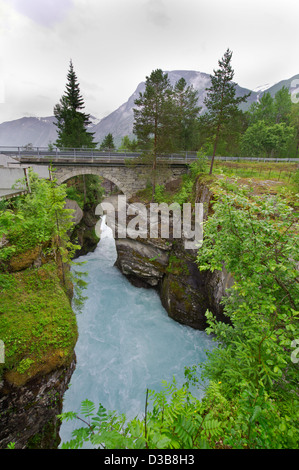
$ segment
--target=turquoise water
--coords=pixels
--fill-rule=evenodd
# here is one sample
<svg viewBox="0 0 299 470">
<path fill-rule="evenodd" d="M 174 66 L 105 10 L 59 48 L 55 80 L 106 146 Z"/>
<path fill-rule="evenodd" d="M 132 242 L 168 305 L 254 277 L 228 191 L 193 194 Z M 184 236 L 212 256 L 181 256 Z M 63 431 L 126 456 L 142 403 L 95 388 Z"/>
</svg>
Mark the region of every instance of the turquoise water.
<svg viewBox="0 0 299 470">
<path fill-rule="evenodd" d="M 88 288 L 83 292 L 88 298 L 82 312 L 77 315 L 79 338 L 75 349 L 77 360 L 76 368 L 72 376 L 70 386 L 64 396 L 63 411 L 73 411 L 79 413 L 82 401 L 88 399 L 94 402 L 96 406 L 100 403 L 107 409 L 126 413 L 128 418 L 143 414 L 146 389 L 162 390 L 162 379 L 171 382 L 174 375 L 179 386 L 184 383 L 184 368 L 206 360 L 205 351 L 215 345 L 205 332 L 196 330 L 178 323 L 169 318 L 155 290 L 133 287 L 114 265 L 116 258 L 115 242 L 107 225 L 102 225 L 102 235 L 96 251 L 78 259 L 87 263 L 79 269 L 87 273 Z M 62 442 L 70 440 L 72 430 L 81 426 L 79 420 L 62 423 L 60 434 Z"/>
</svg>

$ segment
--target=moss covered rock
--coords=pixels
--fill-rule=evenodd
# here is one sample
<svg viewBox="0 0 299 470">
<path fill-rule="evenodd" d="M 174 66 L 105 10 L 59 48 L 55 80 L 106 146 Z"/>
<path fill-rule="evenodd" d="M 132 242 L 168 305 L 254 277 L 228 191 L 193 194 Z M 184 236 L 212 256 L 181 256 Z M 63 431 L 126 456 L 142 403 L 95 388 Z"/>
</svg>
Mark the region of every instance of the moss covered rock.
<svg viewBox="0 0 299 470">
<path fill-rule="evenodd" d="M 61 284 L 57 267 L 53 262 L 37 268 L 33 268 L 10 274 L 0 274 L 0 337 L 5 346 L 5 363 L 0 365 L 2 373 L 6 380 L 14 385 L 23 385 L 37 374 L 46 373 L 68 362 L 72 356 L 78 333 L 75 315 L 72 310 L 70 300 Z"/>
</svg>

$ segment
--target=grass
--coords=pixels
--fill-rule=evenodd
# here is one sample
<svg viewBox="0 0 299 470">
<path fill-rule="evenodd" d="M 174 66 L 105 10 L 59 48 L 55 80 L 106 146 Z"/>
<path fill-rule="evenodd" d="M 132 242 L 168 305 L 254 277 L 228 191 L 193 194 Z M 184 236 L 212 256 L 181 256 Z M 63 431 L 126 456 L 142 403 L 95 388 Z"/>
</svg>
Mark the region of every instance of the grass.
<svg viewBox="0 0 299 470">
<path fill-rule="evenodd" d="M 285 162 L 280 163 L 270 162 L 231 162 L 217 161 L 214 162 L 214 174 L 222 173 L 228 176 L 236 176 L 246 178 L 255 178 L 264 180 L 269 179 L 286 183 L 290 183 L 297 169 L 297 164 Z"/>
<path fill-rule="evenodd" d="M 72 310 L 70 301 L 61 285 L 55 264 L 46 264 L 39 268 L 29 269 L 12 274 L 0 274 L 0 337 L 5 346 L 5 363 L 0 365 L 0 372 L 4 374 L 7 381 L 15 385 L 22 385 L 39 373 L 46 373 L 70 361 L 78 335 L 75 315 Z"/>
</svg>

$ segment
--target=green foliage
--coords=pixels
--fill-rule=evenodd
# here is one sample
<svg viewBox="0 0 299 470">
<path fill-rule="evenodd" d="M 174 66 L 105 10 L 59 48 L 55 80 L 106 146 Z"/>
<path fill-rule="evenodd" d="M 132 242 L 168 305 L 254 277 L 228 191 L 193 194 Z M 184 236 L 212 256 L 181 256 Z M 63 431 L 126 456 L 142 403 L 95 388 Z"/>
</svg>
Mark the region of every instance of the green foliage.
<svg viewBox="0 0 299 470">
<path fill-rule="evenodd" d="M 91 206 L 97 204 L 101 202 L 105 191 L 102 185 L 103 180 L 100 176 L 94 175 L 81 175 L 72 178 L 68 180 L 66 190 L 66 195 L 68 199 L 75 200 L 82 209 L 83 209 L 85 205 Z"/>
<path fill-rule="evenodd" d="M 115 149 L 115 146 L 113 136 L 111 133 L 108 133 L 105 137 L 100 146 L 100 150 L 106 150 Z"/>
<path fill-rule="evenodd" d="M 168 150 L 171 144 L 169 137 L 169 130 L 172 125 L 170 112 L 172 104 L 171 99 L 171 89 L 168 74 L 164 74 L 162 70 L 158 69 L 152 72 L 150 77 L 146 77 L 146 87 L 144 93 L 140 93 L 139 98 L 135 100 L 134 117 L 134 126 L 133 130 L 138 139 L 138 141 L 142 148 L 151 149 L 154 157 L 156 158 L 158 153 L 162 153 Z"/>
<path fill-rule="evenodd" d="M 220 136 L 232 127 L 232 121 L 235 125 L 240 116 L 240 112 L 238 108 L 239 104 L 247 100 L 250 95 L 250 93 L 240 97 L 236 97 L 236 84 L 232 81 L 234 76 L 234 72 L 231 65 L 232 51 L 227 49 L 222 59 L 218 61 L 219 67 L 211 77 L 211 87 L 207 89 L 207 95 L 203 102 L 207 108 L 207 112 L 204 117 L 205 125 L 209 128 L 209 132 L 213 137 L 214 144 L 211 164 L 210 169 L 210 174 L 212 174 L 213 165 Z"/>
<path fill-rule="evenodd" d="M 183 183 L 178 193 L 174 196 L 173 201 L 173 202 L 177 203 L 181 205 L 190 201 L 190 196 L 192 192 L 194 183 L 192 179 L 191 179 L 187 177 L 183 179 Z"/>
<path fill-rule="evenodd" d="M 62 361 L 72 357 L 73 351 L 77 338 L 77 330 L 76 319 L 71 307 L 69 299 L 65 293 L 58 275 L 57 266 L 53 263 L 47 263 L 37 269 L 28 269 L 15 274 L 0 274 L 0 294 L 1 298 L 0 311 L 0 338 L 5 342 L 5 364 L 1 365 L 0 369 L 8 371 L 15 370 L 14 375 L 21 376 L 27 376 L 46 364 L 50 366 L 52 362 Z"/>
<path fill-rule="evenodd" d="M 66 147 L 79 148 L 85 147 L 93 148 L 97 145 L 93 141 L 93 133 L 87 132 L 87 127 L 90 123 L 89 116 L 81 111 L 84 107 L 84 102 L 80 92 L 79 86 L 72 62 L 71 60 L 69 70 L 67 77 L 68 81 L 66 85 L 66 91 L 59 103 L 54 106 L 54 113 L 56 120 L 55 124 L 58 128 L 58 138 L 55 143 L 60 148 Z"/>
<path fill-rule="evenodd" d="M 173 87 L 170 83 L 167 72 L 166 74 L 160 69 L 152 71 L 150 77 L 146 77 L 146 85 L 144 93 L 140 93 L 139 98 L 135 100 L 133 131 L 137 138 L 139 147 L 144 151 L 141 161 L 149 167 L 149 178 L 153 187 L 152 199 L 154 199 L 155 189 L 157 177 L 157 172 L 161 173 L 165 168 L 165 164 L 163 160 L 164 155 L 173 151 L 183 149 L 185 150 L 196 147 L 199 109 L 197 105 L 197 93 L 191 86 L 187 87 L 186 81 L 182 78 Z"/>
<path fill-rule="evenodd" d="M 14 442 L 10 442 L 7 446 L 7 449 L 15 449 L 15 443 Z"/>
<path fill-rule="evenodd" d="M 56 186 L 55 180 L 51 181 L 40 179 L 34 172 L 30 171 L 29 176 L 31 193 L 17 199 L 15 205 L 14 211 L 8 210 L 0 212 L 0 225 L 1 229 L 0 236 L 5 236 L 6 244 L 0 249 L 0 266 L 4 272 L 8 267 L 8 262 L 11 258 L 38 248 L 45 257 L 49 256 L 61 266 L 64 286 L 67 288 L 68 283 L 72 282 L 76 293 L 75 302 L 78 308 L 82 305 L 84 298 L 81 291 L 87 286 L 81 278 L 83 274 L 73 272 L 66 268 L 66 265 L 76 265 L 72 260 L 73 256 L 78 247 L 69 241 L 69 234 L 73 226 L 72 210 L 65 209 L 65 201 L 67 194 L 65 185 Z M 3 274 L 0 280 L 0 286 L 13 281 L 6 279 Z"/>
<path fill-rule="evenodd" d="M 55 240 L 68 240 L 67 234 L 73 225 L 72 216 L 72 210 L 68 210 L 64 208 L 65 204 L 66 190 L 64 185 L 56 186 L 55 181 L 48 181 L 44 179 L 39 179 L 37 175 L 30 171 L 29 176 L 30 180 L 31 192 L 17 199 L 15 205 L 15 210 L 6 210 L 0 212 L 0 236 L 5 236 L 8 242 L 0 251 L 0 262 L 8 259 L 14 254 L 22 253 L 39 245 L 44 245 Z M 61 252 L 65 251 L 64 247 L 59 243 Z"/>
<path fill-rule="evenodd" d="M 206 173 L 208 170 L 208 158 L 204 155 L 203 151 L 198 151 L 197 154 L 197 160 L 196 160 L 189 165 L 191 176 L 194 180 L 198 175 L 200 173 Z"/>
<path fill-rule="evenodd" d="M 86 299 L 88 298 L 83 295 L 83 290 L 87 288 L 87 282 L 82 279 L 85 276 L 87 276 L 87 272 L 77 271 L 74 266 L 79 266 L 85 264 L 81 262 L 72 262 L 73 270 L 68 273 L 71 282 L 73 286 L 74 295 L 72 303 L 73 309 L 76 313 L 81 313 Z"/>
<path fill-rule="evenodd" d="M 175 143 L 176 149 L 183 150 L 193 150 L 197 148 L 198 115 L 201 109 L 198 105 L 198 93 L 192 86 L 188 86 L 184 78 L 180 78 L 173 87 L 173 98 L 175 110 L 174 115 L 174 121 L 177 127 L 175 134 Z"/>
<path fill-rule="evenodd" d="M 183 175 L 182 183 L 178 191 L 174 194 L 169 193 L 166 189 L 164 185 L 156 185 L 155 188 L 154 201 L 157 203 L 164 203 L 168 204 L 177 203 L 181 205 L 188 202 L 190 198 L 193 188 L 194 183 L 193 176 L 191 177 L 188 175 Z"/>
<path fill-rule="evenodd" d="M 64 238 L 69 230 L 72 226 L 71 211 L 64 209 L 66 192 L 65 191 L 65 186 L 56 186 L 54 181 L 52 182 L 43 179 L 39 179 L 38 176 L 31 171 L 29 176 L 31 188 L 31 192 L 17 199 L 14 211 L 10 210 L 0 211 L 0 236 L 5 236 L 8 242 L 0 251 L 0 262 L 8 259 L 14 254 L 22 253 L 39 245 L 46 244 L 56 238 Z"/>
<path fill-rule="evenodd" d="M 290 116 L 290 125 L 294 128 L 295 136 L 294 143 L 294 147 L 292 155 L 296 157 L 298 156 L 299 146 L 299 103 L 293 103 L 292 106 Z"/>
<path fill-rule="evenodd" d="M 165 202 L 165 189 L 164 185 L 156 185 L 155 188 L 155 193 L 154 200 L 156 203 L 160 203 Z"/>
<path fill-rule="evenodd" d="M 242 154 L 246 156 L 259 157 L 273 157 L 277 156 L 281 157 L 288 156 L 287 152 L 294 138 L 294 128 L 285 124 L 284 122 L 271 125 L 267 125 L 264 121 L 258 121 L 251 125 L 242 136 L 240 146 Z"/>
<path fill-rule="evenodd" d="M 62 448 L 81 448 L 86 441 L 96 448 L 117 449 L 178 449 L 209 448 L 209 442 L 215 441 L 221 432 L 220 422 L 210 414 L 210 410 L 204 410 L 199 401 L 191 395 L 187 387 L 177 388 L 175 381 L 169 384 L 165 383 L 162 392 L 156 392 L 148 390 L 146 396 L 145 415 L 143 419 L 137 417 L 127 422 L 125 415 L 119 415 L 115 412 L 109 412 L 100 404 L 96 414 L 94 404 L 88 400 L 84 400 L 81 405 L 81 412 L 79 416 L 72 412 L 64 413 L 58 416 L 63 420 L 78 419 L 83 422 L 84 426 L 74 431 L 72 440 L 63 444 Z M 149 407 L 148 396 L 152 400 Z"/>
<path fill-rule="evenodd" d="M 26 372 L 34 362 L 34 360 L 29 358 L 27 358 L 22 360 L 21 360 L 16 369 L 18 372 L 22 374 Z"/>
<path fill-rule="evenodd" d="M 119 148 L 119 150 L 128 150 L 133 152 L 137 150 L 138 150 L 138 143 L 136 139 L 135 138 L 131 140 L 127 135 L 122 138 L 121 144 Z"/>
<path fill-rule="evenodd" d="M 297 169 L 294 174 L 293 179 L 294 182 L 297 190 L 299 193 L 299 170 Z"/>
<path fill-rule="evenodd" d="M 258 102 L 254 102 L 250 107 L 248 113 L 249 124 L 251 125 L 260 121 L 264 121 L 266 125 L 271 125 L 280 123 L 284 123 L 289 126 L 290 120 L 290 116 L 292 105 L 291 97 L 289 91 L 286 87 L 283 87 L 276 93 L 274 99 L 269 92 L 263 94 L 261 98 Z"/>
<path fill-rule="evenodd" d="M 5 237 L 5 244 L 0 250 L 0 265 L 3 272 L 0 273 L 0 293 L 1 297 L 0 316 L 0 338 L 4 341 L 6 349 L 5 365 L 1 365 L 1 370 L 12 371 L 12 381 L 18 383 L 36 373 L 46 365 L 54 367 L 70 359 L 77 337 L 77 327 L 75 317 L 70 304 L 70 291 L 75 292 L 74 306 L 79 312 L 84 300 L 82 291 L 86 285 L 81 277 L 85 274 L 69 270 L 73 254 L 78 247 L 69 242 L 69 233 L 73 226 L 72 211 L 65 209 L 66 187 L 62 185 L 57 187 L 56 182 L 38 178 L 36 174 L 29 172 L 31 192 L 15 200 L 13 210 L 1 211 L 0 216 L 1 237 Z M 10 262 L 29 259 L 31 253 L 35 253 L 32 261 L 39 256 L 40 267 L 29 269 L 22 268 L 15 274 L 10 272 Z"/>
<path fill-rule="evenodd" d="M 275 120 L 275 115 L 273 99 L 271 95 L 267 92 L 262 95 L 261 99 L 257 102 L 252 103 L 249 109 L 248 114 L 249 124 L 253 124 L 259 121 L 264 121 L 268 125 L 274 124 Z"/>
<path fill-rule="evenodd" d="M 268 93 L 263 94 L 260 101 L 253 103 L 247 113 L 249 127 L 243 135 L 240 142 L 240 148 L 241 152 L 244 156 L 265 157 L 274 156 L 282 157 L 294 155 L 294 142 L 297 136 L 298 118 L 293 110 L 295 108 L 291 100 L 291 96 L 287 88 L 283 87 L 276 93 L 274 98 Z"/>
<path fill-rule="evenodd" d="M 291 342 L 299 336 L 298 320 L 299 294 L 297 278 L 298 249 L 297 224 L 296 214 L 281 198 L 268 196 L 261 197 L 236 188 L 232 193 L 220 188 L 217 201 L 213 206 L 214 216 L 209 218 L 205 224 L 203 246 L 198 255 L 198 262 L 201 269 L 221 270 L 223 265 L 233 275 L 234 284 L 224 302 L 225 313 L 230 320 L 230 324 L 218 323 L 211 313 L 207 312 L 209 327 L 207 332 L 216 335 L 218 346 L 209 356 L 209 360 L 203 367 L 203 377 L 216 382 L 221 382 L 222 394 L 228 400 L 235 403 L 236 410 L 234 415 L 233 434 L 225 442 L 234 447 L 255 447 L 259 448 L 296 447 L 298 411 L 298 396 L 297 392 L 298 366 L 291 361 Z"/>
</svg>

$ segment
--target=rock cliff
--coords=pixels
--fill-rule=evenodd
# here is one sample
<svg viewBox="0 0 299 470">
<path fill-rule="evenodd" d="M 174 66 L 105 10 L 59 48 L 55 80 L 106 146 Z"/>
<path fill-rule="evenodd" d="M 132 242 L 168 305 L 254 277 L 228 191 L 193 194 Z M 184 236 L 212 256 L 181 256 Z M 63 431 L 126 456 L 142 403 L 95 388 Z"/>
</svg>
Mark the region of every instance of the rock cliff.
<svg viewBox="0 0 299 470">
<path fill-rule="evenodd" d="M 199 270 L 196 262 L 197 250 L 190 250 L 185 248 L 184 239 L 173 238 L 172 225 L 170 221 L 170 234 L 169 239 L 144 237 L 131 238 L 128 232 L 126 238 L 118 238 L 117 222 L 118 218 L 116 213 L 116 240 L 117 258 L 116 265 L 125 276 L 130 280 L 133 285 L 141 287 L 153 287 L 158 290 L 163 305 L 170 317 L 179 322 L 201 330 L 207 326 L 205 314 L 208 309 L 221 321 L 228 321 L 223 312 L 221 300 L 226 294 L 226 289 L 232 286 L 233 280 L 230 274 L 225 270 L 212 272 Z M 212 194 L 205 183 L 198 179 L 195 186 L 195 202 L 203 203 L 205 219 L 212 210 Z M 131 219 L 127 216 L 127 225 Z"/>
<path fill-rule="evenodd" d="M 117 258 L 116 265 L 125 276 L 137 287 L 153 287 L 158 290 L 163 305 L 170 317 L 179 322 L 195 328 L 203 330 L 207 326 L 205 314 L 208 309 L 221 321 L 226 321 L 221 303 L 221 299 L 225 294 L 226 289 L 232 285 L 232 278 L 225 270 L 210 272 L 200 272 L 196 263 L 195 253 L 190 254 L 184 247 L 182 243 L 177 243 L 166 244 L 152 239 L 140 240 L 132 240 L 128 238 L 116 240 Z"/>
<path fill-rule="evenodd" d="M 66 390 L 75 367 L 75 357 L 73 357 L 71 363 L 55 369 L 44 375 L 38 375 L 21 387 L 13 385 L 4 379 L 0 383 L 0 449 L 6 449 L 9 443 L 14 443 L 16 449 L 53 449 L 57 448 L 60 442 L 59 434 L 60 422 L 56 416 L 62 412 L 62 404 L 63 396 Z"/>
</svg>

